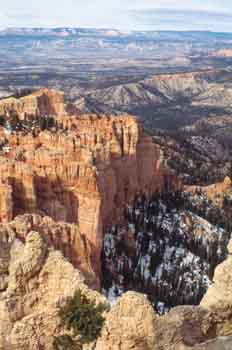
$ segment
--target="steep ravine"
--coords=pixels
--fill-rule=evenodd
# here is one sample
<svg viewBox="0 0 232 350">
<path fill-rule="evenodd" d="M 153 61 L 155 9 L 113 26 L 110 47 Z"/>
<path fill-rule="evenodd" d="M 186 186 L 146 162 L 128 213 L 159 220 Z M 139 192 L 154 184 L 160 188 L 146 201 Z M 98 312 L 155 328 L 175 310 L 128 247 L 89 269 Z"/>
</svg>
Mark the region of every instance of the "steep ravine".
<svg viewBox="0 0 232 350">
<path fill-rule="evenodd" d="M 22 214 L 35 213 L 48 216 L 57 221 L 77 224 L 80 231 L 91 244 L 91 258 L 96 275 L 96 285 L 99 289 L 100 273 L 100 256 L 102 244 L 103 229 L 107 224 L 120 220 L 123 206 L 128 200 L 132 200 L 136 192 L 140 190 L 147 192 L 162 188 L 164 183 L 164 173 L 160 163 L 160 149 L 144 131 L 141 126 L 134 117 L 127 115 L 117 116 L 68 114 L 62 93 L 42 88 L 41 90 L 28 96 L 17 99 L 6 99 L 1 101 L 0 108 L 4 116 L 0 130 L 0 136 L 2 144 L 0 148 L 0 222 L 7 222 Z"/>
<path fill-rule="evenodd" d="M 147 294 L 158 313 L 162 314 L 166 312 L 172 307 L 179 305 L 198 305 L 210 285 L 213 278 L 215 267 L 227 257 L 227 247 L 230 235 L 228 231 L 218 225 L 214 225 L 202 217 L 196 214 L 197 210 L 190 203 L 197 200 L 200 208 L 205 202 L 201 196 L 193 198 L 184 193 L 178 192 L 165 192 L 160 194 L 156 193 L 149 199 L 144 193 L 137 194 L 132 204 L 126 206 L 124 210 L 124 223 L 120 225 L 114 225 L 108 228 L 105 235 L 102 254 L 103 284 L 103 291 L 112 303 L 126 291 L 133 290 Z M 209 203 L 206 212 L 212 209 Z"/>
<path fill-rule="evenodd" d="M 124 294 L 106 315 L 106 322 L 94 350 L 186 350 L 197 344 L 222 336 L 232 334 L 231 324 L 232 316 L 231 290 L 232 286 L 231 270 L 232 262 L 230 246 L 226 249 L 231 229 L 230 200 L 223 210 L 214 208 L 212 202 L 218 202 L 217 192 L 231 193 L 223 190 L 231 185 L 228 179 L 222 185 L 215 185 L 198 195 L 194 194 L 199 188 L 188 188 L 189 194 L 174 190 L 181 186 L 175 175 L 164 167 L 162 151 L 152 138 L 146 134 L 135 118 L 128 115 L 114 117 L 106 115 L 68 115 L 61 94 L 44 89 L 27 98 L 2 101 L 0 107 L 4 116 L 0 130 L 0 171 L 0 350 L 53 350 L 53 337 L 64 333 L 57 312 L 59 306 L 79 288 L 91 299 L 106 302 L 105 297 L 92 289 L 99 289 L 102 276 L 104 291 L 112 302 L 123 292 L 130 290 L 146 293 L 160 314 L 164 313 L 173 306 L 183 304 L 198 304 L 214 276 L 214 283 L 205 295 L 199 307 L 189 305 L 175 308 L 161 317 L 157 315 L 146 296 L 132 291 Z M 215 196 L 211 203 L 205 197 L 214 190 Z M 214 270 L 216 265 L 228 256 L 226 260 Z M 229 221 L 223 221 L 228 212 Z M 223 196 L 219 203 L 225 202 Z"/>
</svg>

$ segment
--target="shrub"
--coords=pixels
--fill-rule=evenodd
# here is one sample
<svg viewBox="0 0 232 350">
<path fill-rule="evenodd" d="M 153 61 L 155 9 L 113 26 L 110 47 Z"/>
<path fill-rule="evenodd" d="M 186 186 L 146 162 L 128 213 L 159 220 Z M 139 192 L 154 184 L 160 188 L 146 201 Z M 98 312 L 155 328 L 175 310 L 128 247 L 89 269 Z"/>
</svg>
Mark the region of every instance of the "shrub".
<svg viewBox="0 0 232 350">
<path fill-rule="evenodd" d="M 91 342 L 97 339 L 101 331 L 102 327 L 104 323 L 104 318 L 103 313 L 106 309 L 105 305 L 101 303 L 97 305 L 95 301 L 90 300 L 79 290 L 77 290 L 72 298 L 68 298 L 64 306 L 60 308 L 59 313 L 60 318 L 62 326 L 73 335 L 66 335 L 59 337 L 54 338 L 54 350 L 77 350 L 81 349 L 83 344 Z M 73 339 L 78 338 L 78 343 Z"/>
</svg>

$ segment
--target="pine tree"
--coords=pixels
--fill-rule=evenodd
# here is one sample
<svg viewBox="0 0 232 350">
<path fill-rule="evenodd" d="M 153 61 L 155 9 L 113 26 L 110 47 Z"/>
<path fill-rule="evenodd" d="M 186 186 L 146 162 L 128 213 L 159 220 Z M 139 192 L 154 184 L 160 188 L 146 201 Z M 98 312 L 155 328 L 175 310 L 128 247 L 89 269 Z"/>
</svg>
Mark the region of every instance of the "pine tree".
<svg viewBox="0 0 232 350">
<path fill-rule="evenodd" d="M 68 331 L 69 335 L 64 335 L 60 337 L 55 337 L 53 345 L 55 350 L 77 350 L 82 349 L 82 345 L 93 341 L 97 339 L 100 334 L 102 327 L 104 323 L 104 319 L 103 312 L 106 311 L 106 305 L 101 303 L 97 305 L 95 301 L 90 300 L 78 289 L 72 298 L 68 298 L 65 305 L 59 309 L 59 314 L 62 326 Z"/>
</svg>

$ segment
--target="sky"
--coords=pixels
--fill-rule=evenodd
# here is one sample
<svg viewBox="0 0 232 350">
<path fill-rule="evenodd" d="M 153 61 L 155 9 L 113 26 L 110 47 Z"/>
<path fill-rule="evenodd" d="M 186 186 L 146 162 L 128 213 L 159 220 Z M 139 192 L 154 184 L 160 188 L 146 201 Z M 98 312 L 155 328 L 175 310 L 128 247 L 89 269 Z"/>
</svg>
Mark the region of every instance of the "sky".
<svg viewBox="0 0 232 350">
<path fill-rule="evenodd" d="M 112 28 L 124 30 L 207 30 L 232 32 L 232 0 L 143 0 L 37 0 L 0 0 L 0 27 L 60 27 L 64 26 L 75 27 L 85 27 Z"/>
</svg>

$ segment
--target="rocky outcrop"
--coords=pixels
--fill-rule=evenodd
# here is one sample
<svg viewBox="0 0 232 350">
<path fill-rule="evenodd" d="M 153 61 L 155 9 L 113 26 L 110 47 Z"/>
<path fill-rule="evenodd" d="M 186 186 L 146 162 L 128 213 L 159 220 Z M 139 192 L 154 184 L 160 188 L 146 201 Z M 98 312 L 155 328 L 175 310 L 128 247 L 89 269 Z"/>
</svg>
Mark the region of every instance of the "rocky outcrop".
<svg viewBox="0 0 232 350">
<path fill-rule="evenodd" d="M 116 305 L 112 307 L 106 318 L 105 324 L 103 328 L 101 337 L 97 340 L 96 350 L 126 350 L 130 349 L 143 350 L 153 350 L 155 345 L 155 340 L 154 331 L 157 319 L 152 307 L 148 301 L 146 296 L 133 292 L 126 292 L 120 299 Z"/>
<path fill-rule="evenodd" d="M 177 184 L 174 176 L 161 167 L 159 146 L 153 143 L 153 139 L 145 134 L 135 118 L 125 115 L 114 117 L 103 115 L 67 115 L 62 95 L 53 91 L 43 90 L 16 101 L 0 102 L 2 113 L 16 112 L 22 119 L 28 114 L 42 117 L 49 114 L 55 116 L 56 125 L 48 129 L 3 130 L 2 141 L 7 148 L 1 148 L 0 177 L 0 267 L 0 350 L 52 350 L 52 337 L 62 331 L 57 314 L 58 306 L 78 289 L 99 301 L 105 301 L 104 297 L 86 287 L 100 288 L 101 253 L 103 233 L 107 232 L 111 244 L 118 234 L 123 236 L 125 245 L 122 250 L 119 244 L 120 256 L 114 256 L 114 246 L 106 247 L 121 269 L 130 266 L 130 258 L 134 255 L 138 268 L 136 272 L 142 276 L 144 285 L 152 282 L 152 277 L 157 277 L 156 282 L 162 277 L 162 283 L 152 291 L 155 299 L 159 290 L 168 293 L 166 279 L 171 276 L 181 292 L 190 299 L 203 283 L 208 284 L 209 269 L 224 258 L 225 248 L 224 231 L 184 209 L 178 213 L 176 208 L 169 209 L 159 197 L 159 209 L 156 200 L 151 200 L 151 194 L 165 187 L 169 188 Z M 156 314 L 145 296 L 130 291 L 121 297 L 106 316 L 106 321 L 96 345 L 97 350 L 185 350 L 200 346 L 207 349 L 207 342 L 222 344 L 221 336 L 231 336 L 231 254 L 226 261 L 216 269 L 213 286 L 208 290 L 200 307 L 186 306 L 178 307 L 161 317 Z M 178 280 L 174 266 L 178 266 L 183 274 L 183 281 Z M 121 253 L 125 247 L 129 258 Z M 158 254 L 164 262 L 157 261 Z M 189 279 L 195 283 L 189 287 Z M 153 251 L 152 264 L 149 259 Z M 119 225 L 126 230 L 118 230 Z"/>
<path fill-rule="evenodd" d="M 193 194 L 198 192 L 204 194 L 207 198 L 211 200 L 217 204 L 222 205 L 224 197 L 231 194 L 232 192 L 232 181 L 229 176 L 225 177 L 224 181 L 220 182 L 207 186 L 186 186 L 185 189 L 188 192 L 193 193 Z"/>
<path fill-rule="evenodd" d="M 196 346 L 192 349 L 195 350 L 230 350 L 232 347 L 232 337 L 220 337 L 218 338 Z"/>
<path fill-rule="evenodd" d="M 80 230 L 76 224 L 70 224 L 62 222 L 55 222 L 49 217 L 32 214 L 27 214 L 16 217 L 15 220 L 7 224 L 0 224 L 0 241 L 2 248 L 0 252 L 0 258 L 4 263 L 4 270 L 1 276 L 2 278 L 8 279 L 9 269 L 9 261 L 5 258 L 8 256 L 12 242 L 16 239 L 24 242 L 28 235 L 32 231 L 39 232 L 48 246 L 58 250 L 72 263 L 74 267 L 78 268 L 84 276 L 89 285 L 95 288 L 99 288 L 99 279 L 94 272 L 94 267 L 91 260 L 92 250 L 91 244 L 85 236 L 81 234 Z M 5 288 L 1 289 L 6 289 L 8 283 L 5 283 Z"/>
<path fill-rule="evenodd" d="M 96 350 L 108 349 L 119 350 L 125 349 L 144 350 L 148 349 L 157 350 L 214 350 L 230 349 L 231 339 L 231 332 L 227 326 L 232 323 L 225 313 L 221 313 L 222 309 L 214 309 L 203 306 L 179 306 L 174 308 L 165 315 L 160 317 L 156 315 L 144 296 L 136 293 L 128 292 L 123 295 L 111 309 L 106 318 L 106 322 L 101 335 L 97 342 Z M 220 297 L 218 292 L 217 298 Z"/>
<path fill-rule="evenodd" d="M 214 314 L 215 330 L 217 335 L 227 336 L 228 335 L 232 335 L 232 296 L 231 292 L 232 284 L 232 277 L 231 273 L 232 265 L 232 241 L 229 242 L 228 248 L 229 254 L 226 260 L 217 267 L 215 271 L 214 278 L 214 282 L 212 286 L 208 290 L 201 302 L 201 306 L 209 310 Z"/>
<path fill-rule="evenodd" d="M 94 299 L 98 302 L 105 302 L 105 299 L 98 293 L 91 290 L 85 285 L 83 275 L 77 270 L 64 258 L 60 252 L 53 249 L 49 249 L 44 236 L 36 231 L 30 231 L 23 241 L 13 236 L 13 227 L 5 227 L 5 237 L 3 240 L 5 247 L 5 252 L 8 256 L 3 258 L 8 261 L 8 279 L 6 291 L 0 294 L 0 349 L 5 350 L 10 350 L 14 349 L 21 350 L 36 350 L 41 349 L 52 350 L 53 335 L 59 335 L 62 331 L 58 314 L 58 307 L 67 297 L 72 296 L 77 289 L 81 289 L 88 297 Z M 1 232 L 1 240 L 3 236 L 3 232 Z M 0 275 L 2 276 L 2 269 Z"/>
<path fill-rule="evenodd" d="M 66 114 L 65 109 L 63 93 L 53 90 L 44 88 L 31 94 L 20 98 L 9 97 L 0 101 L 0 115 L 4 116 L 8 116 L 12 114 L 17 114 L 20 119 L 24 119 L 27 116 L 36 116 L 55 115 Z"/>
<path fill-rule="evenodd" d="M 73 116 L 63 115 L 62 109 L 59 104 L 65 107 L 61 97 L 53 91 L 45 90 L 30 95 L 33 100 L 39 98 L 45 94 L 48 99 L 48 106 L 55 104 L 53 115 L 57 115 L 56 120 L 56 129 L 46 130 L 31 130 L 23 131 L 12 130 L 5 135 L 8 148 L 7 152 L 1 151 L 0 181 L 7 184 L 12 194 L 11 200 L 3 193 L 2 197 L 6 199 L 2 206 L 8 208 L 12 207 L 12 215 L 2 212 L 2 220 L 26 213 L 43 213 L 58 221 L 63 221 L 78 224 L 80 230 L 92 244 L 92 257 L 96 272 L 100 273 L 100 255 L 102 240 L 103 228 L 115 221 L 120 221 L 122 217 L 122 209 L 124 204 L 129 202 L 133 199 L 136 192 L 141 191 L 151 193 L 155 190 L 164 187 L 164 175 L 159 162 L 159 147 L 153 143 L 152 138 L 145 134 L 135 118 L 127 115 L 115 117 L 92 115 Z M 26 110 L 31 113 L 31 109 L 25 104 L 22 114 Z M 44 113 L 44 105 L 42 105 L 40 114 Z"/>
<path fill-rule="evenodd" d="M 84 280 L 81 274 L 69 263 L 62 256 L 60 252 L 48 248 L 52 241 L 61 242 L 65 236 L 65 232 L 59 234 L 58 227 L 64 225 L 55 223 L 50 219 L 29 215 L 16 218 L 12 223 L 1 225 L 0 234 L 1 240 L 0 244 L 1 276 L 5 285 L 0 296 L 0 337 L 2 349 L 7 350 L 42 349 L 51 350 L 52 337 L 61 331 L 57 314 L 57 306 L 64 298 L 80 288 L 90 296 L 97 295 L 89 290 L 84 285 Z M 217 268 L 214 279 L 215 283 L 208 291 L 200 307 L 187 306 L 174 308 L 168 313 L 161 317 L 155 314 L 152 307 L 145 296 L 131 292 L 124 294 L 112 308 L 106 318 L 106 322 L 101 335 L 97 342 L 96 350 L 110 349 L 115 350 L 131 349 L 138 350 L 169 350 L 212 349 L 208 346 L 225 346 L 231 340 L 218 338 L 218 336 L 231 336 L 231 295 L 230 275 L 230 255 L 227 260 Z M 58 229 L 51 233 L 51 229 L 54 225 Z M 62 251 L 62 243 L 57 247 Z M 103 300 L 99 296 L 97 300 Z"/>
<path fill-rule="evenodd" d="M 144 350 L 148 349 L 159 350 L 230 350 L 232 341 L 231 316 L 231 241 L 228 248 L 230 254 L 226 260 L 216 268 L 214 283 L 205 295 L 200 306 L 179 306 L 171 309 L 168 313 L 163 316 L 156 315 L 144 296 L 133 292 L 127 292 L 121 297 L 111 309 L 106 318 L 106 322 L 101 335 L 97 342 L 96 350 L 108 349 L 119 350 L 125 349 Z"/>
<path fill-rule="evenodd" d="M 191 349 L 196 345 L 204 342 L 210 337 L 211 325 L 209 319 L 209 313 L 205 310 L 198 307 L 188 306 L 180 306 L 173 309 L 167 314 L 159 318 L 154 330 L 155 334 L 156 344 L 154 348 L 156 350 L 184 350 Z"/>
<path fill-rule="evenodd" d="M 181 306 L 173 309 L 166 315 L 159 318 L 156 323 L 154 331 L 155 335 L 155 343 L 154 350 L 224 350 L 228 350 L 231 348 L 232 340 L 232 336 L 218 336 L 215 332 L 214 316 L 206 309 L 199 307 Z"/>
</svg>

